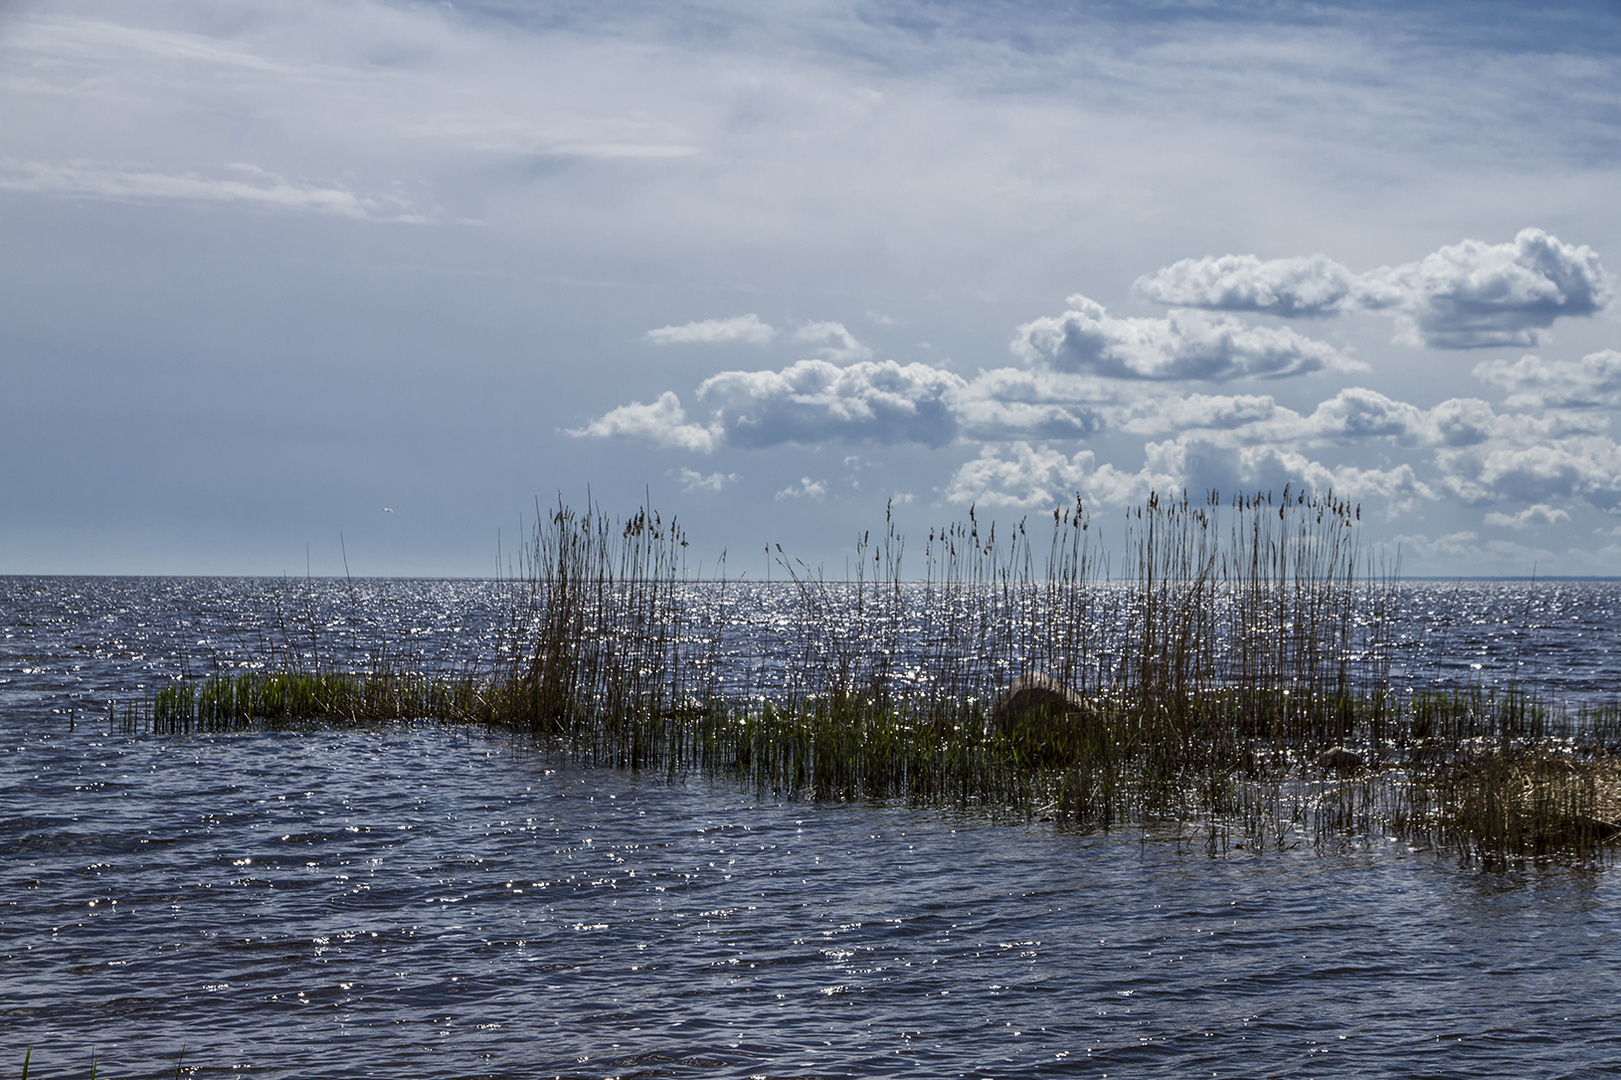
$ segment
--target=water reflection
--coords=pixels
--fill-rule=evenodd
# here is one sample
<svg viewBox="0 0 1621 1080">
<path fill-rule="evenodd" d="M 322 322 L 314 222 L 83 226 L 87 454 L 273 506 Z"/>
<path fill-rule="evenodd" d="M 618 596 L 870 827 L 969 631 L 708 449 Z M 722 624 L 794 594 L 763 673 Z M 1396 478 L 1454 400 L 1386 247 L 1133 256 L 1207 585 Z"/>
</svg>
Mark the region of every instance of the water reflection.
<svg viewBox="0 0 1621 1080">
<path fill-rule="evenodd" d="M 69 732 L 61 711 L 202 663 L 253 662 L 277 608 L 261 582 L 6 579 L 0 695 L 0 993 L 9 1054 L 33 1044 L 35 1076 L 87 1074 L 92 1051 L 105 1078 L 170 1075 L 182 1044 L 190 1066 L 271 1076 L 862 1076 L 1219 1075 L 1456 1074 L 1601 1075 L 1621 1068 L 1620 898 L 1614 873 L 1529 868 L 1483 875 L 1395 846 L 1212 859 L 1166 838 L 1064 832 L 888 806 L 763 803 L 722 783 L 669 783 L 553 762 L 519 741 L 431 729 L 277 732 L 177 739 L 114 735 L 83 717 Z M 1549 686 L 1599 692 L 1616 628 L 1614 587 L 1409 585 L 1411 671 L 1504 678 L 1532 655 Z M 487 582 L 373 582 L 358 622 L 339 587 L 311 594 L 326 649 L 363 657 L 367 638 L 410 627 L 414 662 L 458 662 L 494 630 L 475 616 Z M 791 597 L 769 615 L 791 629 Z"/>
</svg>

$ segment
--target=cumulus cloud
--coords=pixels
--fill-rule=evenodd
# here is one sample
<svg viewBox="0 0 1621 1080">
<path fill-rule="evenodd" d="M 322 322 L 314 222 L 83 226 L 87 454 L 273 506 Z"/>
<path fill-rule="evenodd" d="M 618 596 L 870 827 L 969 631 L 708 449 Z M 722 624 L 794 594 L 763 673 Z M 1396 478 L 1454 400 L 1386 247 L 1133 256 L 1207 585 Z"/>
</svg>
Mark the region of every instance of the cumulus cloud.
<svg viewBox="0 0 1621 1080">
<path fill-rule="evenodd" d="M 1235 446 L 1216 443 L 1193 435 L 1145 445 L 1144 463 L 1136 472 L 1098 463 L 1095 453 L 1082 450 L 1071 456 L 1045 445 L 1033 447 L 1027 442 L 984 446 L 979 457 L 959 467 L 945 492 L 949 501 L 1031 509 L 1049 507 L 1078 493 L 1087 501 L 1105 505 L 1127 505 L 1141 501 L 1149 492 L 1279 490 L 1286 484 L 1360 500 L 1378 498 L 1399 509 L 1436 496 L 1408 464 L 1386 469 L 1326 465 L 1289 448 L 1273 445 Z"/>
<path fill-rule="evenodd" d="M 1409 464 L 1383 469 L 1329 464 L 1312 459 L 1292 447 L 1274 444 L 1238 445 L 1214 442 L 1194 435 L 1147 446 L 1145 474 L 1154 477 L 1160 490 L 1189 490 L 1196 491 L 1281 490 L 1286 484 L 1358 500 L 1376 498 L 1387 501 L 1393 508 L 1411 507 L 1418 501 L 1434 498 L 1435 492 L 1420 479 Z"/>
<path fill-rule="evenodd" d="M 1359 302 L 1368 309 L 1390 308 L 1400 312 L 1404 326 L 1399 338 L 1433 347 L 1455 349 L 1534 344 L 1558 316 L 1591 315 L 1607 304 L 1614 284 L 1592 248 L 1566 244 L 1541 229 L 1522 229 L 1512 243 L 1489 245 L 1473 239 L 1442 248 L 1416 263 L 1373 271 L 1359 279 Z"/>
<path fill-rule="evenodd" d="M 1010 349 L 1026 363 L 1065 372 L 1094 374 L 1117 379 L 1148 380 L 1192 379 L 1222 381 L 1245 377 L 1288 377 L 1331 368 L 1344 369 L 1355 367 L 1331 346 L 1284 328 L 1252 327 L 1237 319 L 1181 310 L 1173 311 L 1164 319 L 1111 317 L 1102 305 L 1079 294 L 1068 298 L 1069 309 L 1061 316 L 1040 318 L 1019 327 Z"/>
<path fill-rule="evenodd" d="M 837 362 L 870 359 L 873 351 L 857 340 L 842 323 L 834 322 L 812 322 L 799 327 L 794 334 L 794 341 L 820 344 L 824 346 L 817 351 L 823 359 Z"/>
<path fill-rule="evenodd" d="M 1315 317 L 1337 313 L 1352 297 L 1355 275 L 1345 267 L 1320 254 L 1314 256 L 1265 260 L 1252 255 L 1231 255 L 1183 260 L 1137 280 L 1133 289 L 1144 297 L 1165 305 L 1232 311 L 1260 312 L 1286 317 Z"/>
<path fill-rule="evenodd" d="M 946 488 L 946 499 L 955 503 L 1043 510 L 1068 501 L 1078 492 L 1090 500 L 1115 503 L 1127 501 L 1141 485 L 1139 475 L 1120 472 L 1111 465 L 1097 465 L 1094 452 L 1082 450 L 1070 456 L 1044 445 L 1033 447 L 1026 441 L 1017 441 L 1007 446 L 985 445 L 979 457 L 960 466 Z"/>
<path fill-rule="evenodd" d="M 1143 396 L 1117 412 L 1118 430 L 1137 435 L 1157 435 L 1190 430 L 1252 432 L 1259 426 L 1283 419 L 1299 420 L 1298 414 L 1278 406 L 1274 398 L 1267 395 L 1218 395 L 1193 394 L 1179 397 Z"/>
<path fill-rule="evenodd" d="M 1526 228 L 1510 243 L 1491 245 L 1473 239 L 1441 248 L 1417 262 L 1355 274 L 1321 254 L 1302 258 L 1262 260 L 1250 254 L 1183 260 L 1136 281 L 1138 294 L 1162 303 L 1214 310 L 1259 312 L 1286 317 L 1321 316 L 1349 310 L 1390 311 L 1398 315 L 1398 341 L 1438 348 L 1459 349 L 1535 344 L 1557 317 L 1593 315 L 1609 302 L 1615 285 L 1592 248 L 1564 243 L 1541 229 Z"/>
<path fill-rule="evenodd" d="M 724 436 L 718 425 L 704 426 L 689 422 L 677 395 L 666 390 L 653 404 L 634 403 L 614 409 L 580 429 L 571 429 L 566 433 L 575 436 L 640 438 L 657 444 L 703 453 L 711 452 Z"/>
<path fill-rule="evenodd" d="M 721 491 L 726 483 L 733 482 L 738 478 L 736 473 L 723 473 L 716 471 L 706 476 L 694 470 L 683 467 L 679 474 L 684 491 L 707 490 L 717 492 Z"/>
<path fill-rule="evenodd" d="M 1004 368 L 981 372 L 952 395 L 952 406 L 960 422 L 962 438 L 990 441 L 1005 441 L 1018 438 L 1081 439 L 1109 427 L 1111 413 L 1115 411 L 1121 395 L 1100 379 L 1041 370 Z"/>
<path fill-rule="evenodd" d="M 903 365 L 890 361 L 862 361 L 842 367 L 825 360 L 807 359 L 779 371 L 723 372 L 704 381 L 697 395 L 715 410 L 715 424 L 731 445 L 758 447 L 793 442 L 811 444 L 832 440 L 921 443 L 930 446 L 941 446 L 957 437 L 958 425 L 951 398 L 965 383 L 958 375 L 920 363 Z"/>
<path fill-rule="evenodd" d="M 753 344 L 770 343 L 778 332 L 754 313 L 728 318 L 720 318 L 691 322 L 677 326 L 667 326 L 648 331 L 645 336 L 648 341 L 660 345 L 700 343 L 704 344 L 738 342 Z"/>
<path fill-rule="evenodd" d="M 1192 434 L 1212 445 L 1239 447 L 1263 444 L 1323 446 L 1332 444 L 1357 445 L 1382 440 L 1407 445 L 1424 445 L 1443 441 L 1436 416 L 1456 411 L 1457 398 L 1429 411 L 1363 387 L 1350 387 L 1319 403 L 1311 413 L 1304 415 L 1277 404 L 1270 396 L 1242 395 L 1190 395 L 1178 398 L 1152 397 L 1137 401 L 1130 407 L 1132 415 L 1119 424 L 1120 431 L 1145 435 L 1172 433 Z M 1480 424 L 1498 425 L 1500 420 L 1486 402 L 1477 402 L 1486 415 L 1476 418 Z"/>
<path fill-rule="evenodd" d="M 798 485 L 791 485 L 777 492 L 774 497 L 777 501 L 794 498 L 810 498 L 819 500 L 825 498 L 827 491 L 827 485 L 825 480 L 814 480 L 808 477 L 802 477 Z"/>
<path fill-rule="evenodd" d="M 1547 361 L 1530 354 L 1513 363 L 1500 360 L 1481 363 L 1472 370 L 1475 376 L 1508 392 L 1505 404 L 1512 407 L 1576 409 L 1621 407 L 1621 352 L 1606 350 L 1586 355 L 1579 361 Z"/>
<path fill-rule="evenodd" d="M 1344 389 L 1322 403 L 1304 420 L 1305 432 L 1315 439 L 1330 439 L 1343 442 L 1357 442 L 1375 438 L 1391 438 L 1400 441 L 1416 441 L 1428 435 L 1431 427 L 1427 411 L 1366 388 L 1355 387 Z"/>
<path fill-rule="evenodd" d="M 747 449 L 793 443 L 812 444 L 830 441 L 914 442 L 929 446 L 941 446 L 957 437 L 959 424 L 954 405 L 955 396 L 966 384 L 958 375 L 920 363 L 903 365 L 890 361 L 862 361 L 842 367 L 825 360 L 807 358 L 779 371 L 725 371 L 702 382 L 696 396 L 711 412 L 705 424 L 690 420 L 675 393 L 666 391 L 652 404 L 635 403 L 620 407 L 568 434 L 593 437 L 628 436 L 707 454 L 723 442 Z"/>
<path fill-rule="evenodd" d="M 1523 446 L 1497 439 L 1472 448 L 1442 451 L 1436 456 L 1447 487 L 1464 502 L 1478 505 L 1507 499 L 1530 504 L 1546 502 L 1550 497 L 1581 498 L 1597 506 L 1613 510 L 1621 500 L 1621 447 L 1605 436 L 1579 436 Z"/>
<path fill-rule="evenodd" d="M 1536 503 L 1514 514 L 1508 514 L 1500 512 L 1488 512 L 1483 519 L 1486 525 L 1522 529 L 1534 524 L 1554 524 L 1569 519 L 1569 513 L 1562 509 L 1555 508 L 1543 503 Z"/>
<path fill-rule="evenodd" d="M 1491 437 L 1499 426 L 1498 417 L 1489 403 L 1477 398 L 1456 398 L 1443 402 L 1430 410 L 1430 419 L 1437 441 L 1444 445 L 1459 447 L 1476 445 Z"/>
</svg>

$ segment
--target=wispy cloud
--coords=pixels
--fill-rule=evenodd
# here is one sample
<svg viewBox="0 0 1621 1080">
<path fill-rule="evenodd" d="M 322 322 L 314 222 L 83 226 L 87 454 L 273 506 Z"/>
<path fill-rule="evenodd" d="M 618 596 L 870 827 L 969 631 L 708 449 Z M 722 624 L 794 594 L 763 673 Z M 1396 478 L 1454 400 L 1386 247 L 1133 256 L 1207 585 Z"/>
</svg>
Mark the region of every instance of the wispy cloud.
<svg viewBox="0 0 1621 1080">
<path fill-rule="evenodd" d="M 209 173 L 194 171 L 167 172 L 141 166 L 109 166 L 87 161 L 53 162 L 0 160 L 0 190 L 39 194 L 62 198 L 89 199 L 131 203 L 167 201 L 240 205 L 263 209 L 318 214 L 349 218 L 412 223 L 428 222 L 431 217 L 417 211 L 408 201 L 392 195 L 364 194 L 339 186 L 296 182 L 251 165 L 228 165 Z"/>
<path fill-rule="evenodd" d="M 727 318 L 716 318 L 663 327 L 648 331 L 645 336 L 648 341 L 660 345 L 685 344 L 709 344 L 739 342 L 754 344 L 767 344 L 777 336 L 777 331 L 754 313 Z"/>
</svg>

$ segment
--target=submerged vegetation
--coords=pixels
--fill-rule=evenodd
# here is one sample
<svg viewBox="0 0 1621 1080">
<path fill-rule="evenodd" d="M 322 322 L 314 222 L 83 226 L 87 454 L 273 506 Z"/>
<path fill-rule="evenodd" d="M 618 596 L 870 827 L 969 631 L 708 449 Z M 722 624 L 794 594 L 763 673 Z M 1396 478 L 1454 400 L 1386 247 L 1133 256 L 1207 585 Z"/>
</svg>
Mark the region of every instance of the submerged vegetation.
<svg viewBox="0 0 1621 1080">
<path fill-rule="evenodd" d="M 1366 556 L 1358 543 L 1358 507 L 1286 489 L 1280 497 L 1150 499 L 1129 514 L 1124 563 L 1114 574 L 1080 502 L 1007 530 L 969 519 L 929 531 L 916 569 L 895 525 L 858 541 L 852 573 L 834 582 L 776 550 L 795 607 L 791 618 L 764 615 L 739 584 L 689 578 L 682 529 L 647 509 L 622 522 L 562 507 L 542 518 L 509 581 L 495 658 L 451 672 L 416 672 L 378 657 L 358 672 L 288 661 L 267 670 L 172 682 L 124 721 L 164 733 L 229 730 L 270 721 L 364 722 L 407 718 L 498 725 L 534 735 L 591 764 L 660 772 L 726 774 L 783 799 L 900 799 L 1049 818 L 1078 828 L 1172 824 L 1214 850 L 1264 849 L 1376 836 L 1450 848 L 1481 862 L 1552 855 L 1600 858 L 1621 828 L 1621 709 L 1559 709 L 1516 688 L 1416 689 L 1391 681 L 1396 573 Z M 726 644 L 766 642 L 748 665 L 721 663 Z"/>
</svg>

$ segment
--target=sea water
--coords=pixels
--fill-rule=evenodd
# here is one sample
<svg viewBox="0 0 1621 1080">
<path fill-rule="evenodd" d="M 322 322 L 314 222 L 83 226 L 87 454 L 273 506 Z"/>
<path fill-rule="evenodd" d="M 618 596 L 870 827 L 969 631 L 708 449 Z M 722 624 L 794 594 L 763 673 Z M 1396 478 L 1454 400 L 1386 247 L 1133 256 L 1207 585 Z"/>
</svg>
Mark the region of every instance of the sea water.
<svg viewBox="0 0 1621 1080">
<path fill-rule="evenodd" d="M 422 725 L 162 738 L 109 727 L 104 706 L 178 673 L 235 665 L 290 646 L 340 654 L 358 639 L 407 643 L 423 662 L 467 663 L 491 635 L 496 586 L 481 582 L 279 582 L 244 579 L 0 578 L 0 1071 L 17 1069 L 32 1046 L 31 1075 L 131 1077 L 188 1072 L 276 1077 L 945 1076 L 1609 1076 L 1621 1071 L 1621 884 L 1611 868 L 1526 865 L 1489 873 L 1376 836 L 1332 848 L 1215 856 L 1177 829 L 1081 834 L 1046 824 L 892 805 L 776 802 L 724 781 L 581 769 L 513 736 Z M 1403 587 L 1403 666 L 1414 677 L 1533 685 L 1549 696 L 1594 700 L 1614 691 L 1618 590 L 1612 583 L 1414 583 Z"/>
</svg>

